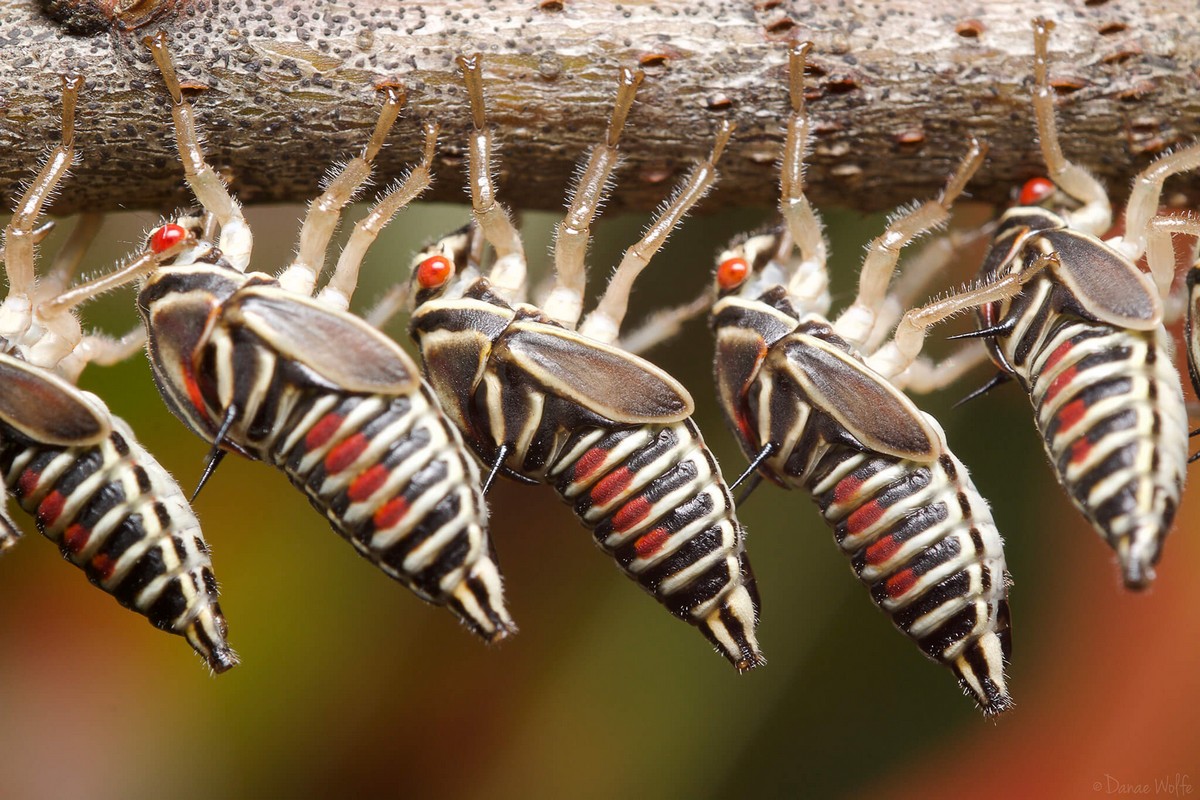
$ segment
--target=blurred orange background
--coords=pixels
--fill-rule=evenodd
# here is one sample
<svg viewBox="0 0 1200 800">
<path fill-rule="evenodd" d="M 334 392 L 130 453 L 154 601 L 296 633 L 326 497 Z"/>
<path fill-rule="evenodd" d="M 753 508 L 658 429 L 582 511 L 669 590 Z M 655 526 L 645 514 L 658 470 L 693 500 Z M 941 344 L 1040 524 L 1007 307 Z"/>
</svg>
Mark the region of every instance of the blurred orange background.
<svg viewBox="0 0 1200 800">
<path fill-rule="evenodd" d="M 264 465 L 229 457 L 196 503 L 214 558 L 232 642 L 244 661 L 233 672 L 213 678 L 183 640 L 159 632 L 94 588 L 17 514 L 29 535 L 0 564 L 0 796 L 118 798 L 404 796 L 447 798 L 824 796 L 1117 797 L 1144 784 L 1149 794 L 1186 796 L 1200 780 L 1200 579 L 1196 502 L 1186 499 L 1152 589 L 1140 596 L 1121 590 L 1111 552 L 1068 503 L 1045 461 L 1026 398 L 1011 384 L 954 411 L 948 405 L 990 374 L 982 369 L 974 382 L 919 402 L 942 420 L 954 448 L 993 507 L 1013 576 L 1014 661 L 1009 674 L 1017 707 L 998 721 L 982 719 L 947 670 L 927 660 L 873 607 L 808 498 L 764 484 L 741 510 L 764 603 L 759 635 L 769 665 L 740 677 L 689 627 L 673 619 L 616 570 L 550 489 L 500 482 L 491 495 L 492 531 L 519 635 L 495 647 L 482 646 L 443 610 L 428 607 L 355 555 L 282 477 Z M 207 447 L 172 418 L 158 399 L 144 358 L 114 367 L 88 369 L 82 384 L 103 396 L 190 491 L 201 471 Z M 731 235 L 765 221 L 767 212 L 745 212 L 687 223 L 644 277 L 632 314 L 691 299 L 709 278 L 714 253 Z M 730 478 L 746 463 L 716 413 L 711 386 L 711 336 L 700 321 L 650 356 L 693 389 L 700 425 Z M 371 252 L 359 308 L 403 276 L 416 246 L 467 219 L 462 207 L 427 206 L 408 211 Z M 882 230 L 883 218 L 829 213 L 836 309 L 849 300 L 864 240 Z M 301 211 L 289 208 L 252 209 L 257 268 L 272 272 L 289 258 Z M 601 224 L 590 262 L 595 287 L 646 220 L 626 216 Z M 132 214 L 110 221 L 88 266 L 96 271 L 132 247 L 153 216 Z M 117 332 L 136 322 L 128 289 L 88 308 L 87 320 Z M 528 250 L 540 265 L 555 215 L 527 216 Z M 406 344 L 402 322 L 390 330 Z"/>
</svg>

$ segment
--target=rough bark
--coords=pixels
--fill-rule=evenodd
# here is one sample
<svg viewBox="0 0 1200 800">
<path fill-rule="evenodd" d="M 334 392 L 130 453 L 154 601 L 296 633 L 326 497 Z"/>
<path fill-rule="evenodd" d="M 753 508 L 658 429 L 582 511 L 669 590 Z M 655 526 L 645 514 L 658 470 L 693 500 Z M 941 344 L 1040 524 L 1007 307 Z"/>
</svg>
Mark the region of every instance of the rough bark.
<svg viewBox="0 0 1200 800">
<path fill-rule="evenodd" d="M 787 39 L 814 41 L 809 94 L 818 132 L 808 177 L 815 202 L 873 210 L 935 193 L 973 133 L 991 142 L 991 161 L 971 185 L 975 197 L 1002 202 L 1014 184 L 1040 171 L 1029 100 L 1032 8 L 1025 2 L 951 2 L 927 0 L 596 2 L 519 0 L 415 2 L 388 0 L 146 0 L 132 7 L 80 6 L 78 0 L 47 0 L 57 17 L 93 35 L 69 35 L 31 0 L 0 0 L 0 204 L 11 208 L 16 190 L 39 155 L 58 140 L 59 74 L 76 69 L 87 77 L 77 128 L 81 164 L 54 209 L 62 214 L 86 208 L 164 208 L 187 202 L 170 138 L 167 94 L 140 39 L 159 28 L 169 31 L 183 81 L 208 88 L 195 98 L 210 158 L 232 175 L 236 193 L 247 203 L 309 199 L 328 165 L 360 147 L 377 115 L 376 83 L 397 80 L 408 88 L 409 104 L 379 161 L 382 183 L 417 156 L 420 120 L 435 119 L 445 128 L 431 199 L 463 200 L 463 141 L 469 118 L 453 57 L 463 52 L 483 51 L 491 119 L 500 131 L 503 197 L 519 208 L 557 208 L 576 160 L 604 131 L 618 65 L 642 64 L 647 76 L 627 129 L 617 206 L 647 209 L 661 200 L 675 174 L 708 149 L 716 120 L 730 116 L 739 130 L 723 161 L 723 184 L 708 202 L 710 208 L 773 203 L 781 125 L 787 110 L 784 70 Z M 1060 92 L 1059 114 L 1066 151 L 1097 172 L 1120 197 L 1133 173 L 1166 147 L 1200 137 L 1200 10 L 1177 0 L 1073 0 L 1039 7 L 1059 23 L 1052 39 L 1052 79 Z M 1200 198 L 1200 175 L 1173 178 L 1168 193 L 1179 204 Z"/>
</svg>

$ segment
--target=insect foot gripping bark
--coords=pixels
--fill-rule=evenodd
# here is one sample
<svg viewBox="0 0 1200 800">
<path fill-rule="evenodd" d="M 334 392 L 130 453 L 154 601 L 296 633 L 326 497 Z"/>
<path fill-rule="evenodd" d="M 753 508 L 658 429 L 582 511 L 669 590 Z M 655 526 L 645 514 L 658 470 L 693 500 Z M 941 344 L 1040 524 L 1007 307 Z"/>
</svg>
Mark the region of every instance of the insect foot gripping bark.
<svg viewBox="0 0 1200 800">
<path fill-rule="evenodd" d="M 185 637 L 214 672 L 225 672 L 239 662 L 226 640 L 227 625 L 219 606 L 210 555 L 196 518 L 178 484 L 136 440 L 131 429 L 96 396 L 73 385 L 88 362 L 113 363 L 137 353 L 144 341 L 138 330 L 120 340 L 84 334 L 74 309 L 81 303 L 153 267 L 160 256 L 146 252 L 113 275 L 68 289 L 100 219 L 86 214 L 75 227 L 48 274 L 37 280 L 34 243 L 48 229 L 35 227 L 42 208 L 74 162 L 74 110 L 83 79 L 76 77 L 64 80 L 62 142 L 52 150 L 22 198 L 5 232 L 3 261 L 10 289 L 0 309 L 0 476 L 22 508 L 35 517 L 37 528 L 97 585 L 124 606 L 147 617 L 158 628 Z M 4 490 L 0 488 L 0 550 L 13 545 L 20 532 L 3 513 Z"/>
<path fill-rule="evenodd" d="M 501 581 L 486 531 L 486 514 L 478 467 L 411 360 L 394 342 L 344 309 L 352 296 L 362 255 L 390 218 L 429 184 L 437 128 L 427 125 L 423 162 L 384 196 L 355 228 L 327 285 L 316 299 L 310 297 L 323 265 L 326 248 L 343 206 L 370 175 L 372 160 L 404 103 L 400 92 L 389 88 L 379 123 L 366 149 L 333 176 L 326 191 L 309 208 L 294 261 L 275 279 L 261 273 L 246 273 L 252 240 L 239 206 L 203 156 L 196 135 L 191 106 L 183 96 L 162 36 L 148 41 L 172 97 L 176 136 L 188 182 L 208 217 L 183 218 L 157 229 L 150 239 L 152 250 L 170 247 L 176 238 L 203 231 L 210 218 L 219 228 L 218 242 L 197 241 L 148 277 L 137 299 L 149 336 L 149 356 L 159 390 L 174 413 L 214 448 L 208 473 L 226 450 L 277 465 L 360 554 L 429 603 L 448 606 L 474 633 L 492 642 L 516 630 L 504 603 Z"/>
<path fill-rule="evenodd" d="M 820 221 L 803 194 L 803 165 L 811 127 L 802 95 L 807 43 L 791 49 L 789 61 L 791 109 L 782 161 L 781 222 L 767 231 L 736 240 L 720 258 L 716 274 L 717 301 L 710 316 L 716 339 L 714 368 L 719 401 L 729 424 L 756 473 L 781 486 L 809 491 L 875 603 L 930 657 L 952 668 L 965 692 L 989 715 L 1012 706 L 1004 671 L 1011 649 L 1006 569 L 1002 543 L 986 502 L 973 485 L 965 467 L 948 448 L 942 427 L 902 393 L 924 334 L 872 349 L 865 346 L 887 297 L 889 283 L 903 245 L 947 219 L 951 203 L 982 162 L 985 148 L 975 143 L 940 198 L 897 216 L 868 250 L 855 303 L 831 323 L 824 239 Z M 920 318 L 917 331 L 938 320 Z"/>
<path fill-rule="evenodd" d="M 1174 276 L 1173 232 L 1188 232 L 1186 219 L 1154 218 L 1163 182 L 1169 175 L 1200 166 L 1200 146 L 1195 145 L 1158 159 L 1137 177 L 1126 208 L 1124 235 L 1100 239 L 1110 225 L 1112 213 L 1107 195 L 1093 176 L 1063 157 L 1057 134 L 1047 68 L 1050 22 L 1035 20 L 1034 108 L 1040 142 L 1051 180 L 1034 178 L 1022 188 L 1019 204 L 1001 216 L 981 273 L 986 280 L 1014 274 L 1037 258 L 1056 253 L 1055 268 L 1040 273 L 1016 297 L 981 308 L 982 336 L 1002 374 L 1015 376 L 1028 393 L 1035 412 L 1035 420 L 1060 484 L 1117 555 L 1126 588 L 1142 589 L 1149 585 L 1180 501 L 1187 460 L 1187 419 L 1180 378 L 1171 362 L 1169 336 L 1163 327 L 1163 301 Z M 1142 273 L 1134 264 L 1145 253 L 1152 274 Z"/>
<path fill-rule="evenodd" d="M 479 58 L 461 58 L 474 115 L 474 129 L 469 148 L 474 224 L 430 247 L 416 258 L 410 291 L 417 305 L 409 329 L 420 348 L 426 372 L 445 409 L 484 463 L 510 478 L 552 485 L 623 570 L 678 617 L 696 626 L 739 671 L 763 663 L 755 636 L 758 600 L 733 502 L 716 464 L 691 419 L 693 400 L 679 383 L 650 363 L 614 345 L 633 281 L 684 215 L 716 179 L 715 164 L 732 129 L 723 126 L 711 156 L 694 171 L 641 240 L 627 251 L 599 305 L 576 334 L 585 281 L 585 257 L 590 224 L 607 192 L 621 131 L 642 75 L 621 70 L 616 104 L 605 141 L 594 148 L 583 168 L 555 243 L 555 283 L 543 308 L 522 304 L 526 265 L 520 237 L 492 190 L 491 133 L 485 122 Z M 494 247 L 497 257 L 486 278 L 481 275 L 480 260 L 483 238 Z"/>
</svg>

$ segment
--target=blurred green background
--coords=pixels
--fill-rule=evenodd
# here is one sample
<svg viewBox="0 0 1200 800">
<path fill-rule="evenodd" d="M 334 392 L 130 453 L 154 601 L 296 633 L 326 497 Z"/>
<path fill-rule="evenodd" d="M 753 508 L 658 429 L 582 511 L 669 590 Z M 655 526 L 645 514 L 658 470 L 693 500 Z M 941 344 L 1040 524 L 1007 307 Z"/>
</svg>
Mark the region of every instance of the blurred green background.
<svg viewBox="0 0 1200 800">
<path fill-rule="evenodd" d="M 1044 797 L 1096 796 L 1117 785 L 1151 785 L 1185 774 L 1200 782 L 1200 731 L 1194 719 L 1200 680 L 1200 558 L 1194 502 L 1186 502 L 1153 588 L 1139 597 L 1121 590 L 1111 555 L 1054 484 L 1022 392 L 1011 385 L 953 412 L 948 405 L 990 374 L 983 369 L 964 385 L 919 402 L 943 421 L 951 443 L 994 508 L 1013 576 L 1014 662 L 1009 673 L 1017 708 L 996 722 L 982 719 L 946 669 L 926 660 L 870 602 L 808 498 L 764 484 L 741 511 L 764 605 L 759 635 L 769 665 L 740 677 L 688 626 L 674 619 L 618 572 L 550 489 L 500 482 L 490 497 L 492 529 L 519 635 L 491 649 L 475 640 L 444 610 L 427 607 L 354 554 L 275 469 L 228 458 L 195 505 L 213 551 L 232 642 L 244 663 L 226 675 L 212 678 L 183 640 L 160 633 L 94 588 L 21 518 L 30 536 L 0 562 L 0 796 L 119 798 L 411 796 L 444 798 L 901 796 Z M 207 447 L 172 418 L 159 400 L 143 357 L 112 368 L 88 368 L 82 384 L 106 398 L 189 491 L 199 477 Z M 745 211 L 688 221 L 643 277 L 631 316 L 692 298 L 708 282 L 714 253 L 734 234 L 763 223 L 768 211 Z M 716 412 L 711 385 L 711 336 L 701 320 L 649 356 L 693 389 L 701 429 L 731 478 L 745 463 Z M 405 212 L 370 253 L 356 307 L 366 307 L 404 273 L 415 247 L 466 220 L 465 207 L 425 205 Z M 828 212 L 836 309 L 848 302 L 865 240 L 882 230 L 883 218 Z M 258 269 L 274 271 L 291 256 L 300 208 L 251 208 Z M 590 260 L 595 288 L 647 219 L 629 214 L 600 222 Z M 109 220 L 88 266 L 97 271 L 134 246 L 155 217 L 131 212 Z M 87 309 L 88 321 L 117 333 L 135 324 L 131 292 L 125 289 Z M 528 214 L 523 227 L 531 260 L 542 269 L 556 214 Z M 408 345 L 401 320 L 390 331 Z"/>
</svg>

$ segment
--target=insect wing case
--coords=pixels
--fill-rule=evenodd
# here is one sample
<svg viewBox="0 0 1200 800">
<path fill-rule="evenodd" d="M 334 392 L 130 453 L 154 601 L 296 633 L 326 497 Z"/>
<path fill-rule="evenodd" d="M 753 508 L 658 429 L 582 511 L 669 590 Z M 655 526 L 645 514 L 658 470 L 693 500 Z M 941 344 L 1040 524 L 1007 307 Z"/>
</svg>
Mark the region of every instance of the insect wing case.
<svg viewBox="0 0 1200 800">
<path fill-rule="evenodd" d="M 40 531 L 59 546 L 64 556 L 83 570 L 90 581 L 163 630 L 184 636 L 215 672 L 223 672 L 238 663 L 226 640 L 227 625 L 217 602 L 217 589 L 208 548 L 198 523 L 177 483 L 135 440 L 130 429 L 96 398 L 50 373 L 7 356 L 0 356 L 0 465 L 6 485 L 23 509 L 34 516 Z"/>
<path fill-rule="evenodd" d="M 719 344 L 715 369 L 723 413 L 743 440 L 777 447 L 762 466 L 764 473 L 778 483 L 810 492 L 860 580 L 868 587 L 875 603 L 930 657 L 952 668 L 964 690 L 989 714 L 1011 707 L 1004 671 L 1011 647 L 1005 564 L 1001 540 L 986 503 L 971 482 L 964 466 L 947 449 L 941 428 L 884 379 L 854 358 L 821 318 L 793 319 L 794 332 L 781 337 L 778 326 L 785 314 L 764 303 L 726 298 L 714 310 L 714 330 Z M 721 363 L 734 356 L 753 360 L 756 366 Z M 735 382 L 749 380 L 744 389 L 735 391 Z M 756 337 L 767 352 L 752 344 Z"/>
<path fill-rule="evenodd" d="M 1029 281 L 1014 298 L 980 309 L 982 323 L 994 332 L 987 345 L 999 368 L 1017 376 L 1033 403 L 1036 424 L 1057 477 L 1075 505 L 1116 552 L 1127 588 L 1138 589 L 1148 586 L 1180 501 L 1186 469 L 1187 418 L 1180 379 L 1170 357 L 1170 337 L 1161 324 L 1161 305 L 1144 275 L 1099 239 L 1063 229 L 1049 229 L 1056 216 L 1039 208 L 1016 208 L 1004 214 L 982 272 L 988 279 L 1014 272 L 1040 255 L 1055 251 L 1061 264 Z"/>
<path fill-rule="evenodd" d="M 279 466 L 340 534 L 371 562 L 429 602 L 450 607 L 473 632 L 490 641 L 502 638 L 515 628 L 504 605 L 500 574 L 491 557 L 478 469 L 453 425 L 444 416 L 411 359 L 391 341 L 355 317 L 281 289 L 265 276 L 249 276 L 244 286 L 222 301 L 188 360 L 194 366 L 195 384 L 169 385 L 168 392 L 190 404 L 205 424 L 193 427 L 212 443 L 220 426 L 228 424 L 221 444 Z M 156 374 L 187 380 L 187 373 L 155 365 Z M 146 319 L 157 318 L 152 302 Z"/>
<path fill-rule="evenodd" d="M 467 437 L 486 462 L 495 462 L 502 445 L 512 449 L 505 464 L 520 477 L 551 484 L 620 567 L 673 613 L 694 625 L 740 670 L 763 662 L 755 637 L 758 597 L 732 500 L 715 463 L 690 417 L 693 401 L 681 385 L 647 361 L 566 330 L 545 320 L 537 312 L 465 299 L 425 302 L 414 315 L 409 329 L 421 348 L 426 370 L 446 406 L 462 409 Z"/>
</svg>

